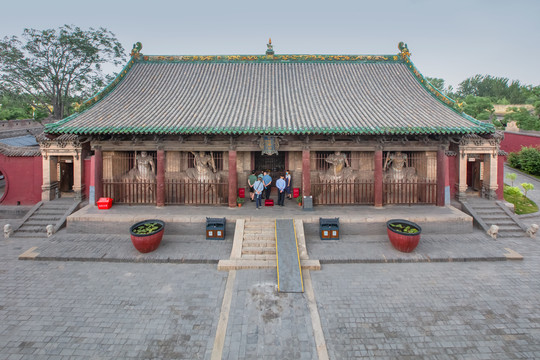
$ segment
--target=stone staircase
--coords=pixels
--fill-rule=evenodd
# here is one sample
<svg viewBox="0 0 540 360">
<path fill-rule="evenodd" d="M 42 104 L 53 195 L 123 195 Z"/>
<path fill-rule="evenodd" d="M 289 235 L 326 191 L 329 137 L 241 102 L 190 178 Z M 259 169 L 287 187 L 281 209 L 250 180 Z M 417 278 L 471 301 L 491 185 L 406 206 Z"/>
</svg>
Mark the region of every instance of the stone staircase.
<svg viewBox="0 0 540 360">
<path fill-rule="evenodd" d="M 57 232 L 64 224 L 67 218 L 78 206 L 81 201 L 76 201 L 72 198 L 63 198 L 55 200 L 37 203 L 25 216 L 20 226 L 14 230 L 14 233 L 13 237 L 25 238 L 32 237 L 47 237 L 46 225 L 54 225 L 54 232 Z"/>
<path fill-rule="evenodd" d="M 469 207 L 468 211 L 478 225 L 487 231 L 491 225 L 496 225 L 499 227 L 498 238 L 517 237 L 525 236 L 526 227 L 504 204 L 498 201 L 494 201 L 485 199 L 478 198 L 476 199 L 469 199 L 463 204 Z"/>
<path fill-rule="evenodd" d="M 246 218 L 248 219 L 237 219 L 236 224 L 233 246 L 229 260 L 220 260 L 218 264 L 218 270 L 260 269 L 261 268 L 277 268 L 276 246 L 275 233 L 275 219 Z M 308 256 L 305 244 L 303 225 L 302 220 L 297 220 L 296 229 L 299 244 L 301 264 L 303 269 L 314 270 L 320 270 L 320 262 L 317 260 L 310 260 Z"/>
<path fill-rule="evenodd" d="M 269 260 L 276 261 L 276 251 L 274 221 L 273 219 L 261 219 L 249 220 L 249 219 L 245 221 L 242 243 L 241 259 L 248 260 Z"/>
</svg>

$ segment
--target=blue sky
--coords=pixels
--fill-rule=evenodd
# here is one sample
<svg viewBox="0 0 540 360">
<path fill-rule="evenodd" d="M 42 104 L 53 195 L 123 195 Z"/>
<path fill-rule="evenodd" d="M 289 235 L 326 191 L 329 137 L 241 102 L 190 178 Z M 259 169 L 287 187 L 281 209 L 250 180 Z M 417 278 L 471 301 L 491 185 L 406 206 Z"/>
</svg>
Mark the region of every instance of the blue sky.
<svg viewBox="0 0 540 360">
<path fill-rule="evenodd" d="M 115 33 L 129 53 L 134 42 L 140 41 L 143 45 L 142 53 L 162 55 L 215 54 L 263 54 L 270 36 L 277 54 L 393 54 L 398 52 L 397 45 L 400 40 L 406 42 L 412 54 L 411 59 L 425 76 L 440 77 L 455 87 L 461 81 L 476 74 L 487 74 L 520 80 L 523 84 L 540 85 L 540 47 L 538 43 L 540 32 L 540 0 L 488 0 L 448 1 L 428 0 L 286 1 L 217 1 L 203 0 L 179 1 L 150 0 L 145 1 L 103 0 L 84 1 L 62 0 L 43 1 L 21 0 L 3 4 L 0 37 L 22 34 L 24 28 L 42 29 L 72 24 L 82 27 L 104 27 Z"/>
</svg>

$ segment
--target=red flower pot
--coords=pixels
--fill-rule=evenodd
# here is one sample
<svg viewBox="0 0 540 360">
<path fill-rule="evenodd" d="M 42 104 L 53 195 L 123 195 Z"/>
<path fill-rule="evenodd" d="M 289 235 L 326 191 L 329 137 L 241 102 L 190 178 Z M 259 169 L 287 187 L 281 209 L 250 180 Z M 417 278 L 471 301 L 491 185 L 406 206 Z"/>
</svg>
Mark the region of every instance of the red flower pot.
<svg viewBox="0 0 540 360">
<path fill-rule="evenodd" d="M 387 233 L 390 241 L 394 247 L 398 250 L 402 252 L 412 252 L 417 246 L 419 242 L 421 233 L 421 227 L 415 223 L 406 220 L 400 219 L 392 219 L 387 222 Z M 395 224 L 401 224 L 403 229 L 407 227 L 415 228 L 419 231 L 412 234 L 400 230 L 393 226 L 391 226 Z"/>
<path fill-rule="evenodd" d="M 138 251 L 142 253 L 146 253 L 151 252 L 157 249 L 162 239 L 164 231 L 164 222 L 160 220 L 144 220 L 133 225 L 130 229 L 131 239 L 134 246 Z M 154 223 L 158 224 L 159 228 L 154 231 L 147 234 L 137 234 L 133 232 L 136 228 L 142 225 L 148 224 L 149 223 Z"/>
</svg>

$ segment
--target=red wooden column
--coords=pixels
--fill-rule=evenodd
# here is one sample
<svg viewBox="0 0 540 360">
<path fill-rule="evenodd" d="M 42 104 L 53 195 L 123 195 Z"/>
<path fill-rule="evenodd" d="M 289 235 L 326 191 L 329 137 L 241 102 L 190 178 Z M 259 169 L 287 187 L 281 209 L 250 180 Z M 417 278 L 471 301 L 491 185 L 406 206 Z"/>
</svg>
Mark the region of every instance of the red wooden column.
<svg viewBox="0 0 540 360">
<path fill-rule="evenodd" d="M 165 153 L 163 149 L 157 149 L 157 174 L 156 178 L 157 184 L 156 205 L 159 207 L 163 207 L 165 204 L 165 183 L 164 185 L 165 179 Z"/>
<path fill-rule="evenodd" d="M 383 207 L 383 158 L 382 149 L 376 149 L 374 156 L 374 207 Z"/>
<path fill-rule="evenodd" d="M 228 173 L 228 182 L 229 190 L 228 203 L 229 207 L 237 207 L 236 201 L 237 197 L 237 150 L 229 150 L 229 160 L 228 164 L 229 168 Z"/>
<path fill-rule="evenodd" d="M 447 163 L 446 158 L 445 149 L 439 147 L 437 154 L 437 185 L 436 191 L 437 195 L 436 206 L 445 206 L 445 192 L 446 178 L 447 166 L 446 168 Z"/>
<path fill-rule="evenodd" d="M 97 146 L 94 150 L 94 163 L 95 167 L 94 172 L 94 176 L 95 198 L 95 204 L 103 195 L 103 158 L 102 154 L 101 147 Z"/>
<path fill-rule="evenodd" d="M 309 196 L 311 195 L 311 191 L 310 166 L 310 150 L 308 149 L 302 151 L 302 196 Z"/>
</svg>

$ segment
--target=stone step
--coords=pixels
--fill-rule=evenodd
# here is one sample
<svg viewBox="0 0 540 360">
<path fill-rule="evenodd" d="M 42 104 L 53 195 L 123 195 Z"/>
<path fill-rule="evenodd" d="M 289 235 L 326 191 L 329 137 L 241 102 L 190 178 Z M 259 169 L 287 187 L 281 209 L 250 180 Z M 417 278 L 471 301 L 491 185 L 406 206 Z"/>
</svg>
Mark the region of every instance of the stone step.
<svg viewBox="0 0 540 360">
<path fill-rule="evenodd" d="M 58 220 L 49 220 L 35 219 L 31 218 L 25 222 L 24 225 L 33 226 L 40 226 L 45 227 L 50 224 L 55 225 L 57 221 Z"/>
<path fill-rule="evenodd" d="M 23 225 L 17 230 L 17 234 L 19 232 L 34 233 L 39 232 L 46 233 L 46 230 L 44 226 L 33 226 Z"/>
<path fill-rule="evenodd" d="M 474 208 L 475 211 L 479 214 L 483 214 L 487 215 L 494 214 L 502 214 L 506 215 L 506 212 L 503 210 L 499 208 L 497 209 L 478 209 Z"/>
<path fill-rule="evenodd" d="M 59 216 L 36 216 L 32 215 L 27 221 L 27 222 L 32 221 L 46 222 L 50 223 L 54 223 L 61 219 L 61 217 Z"/>
<path fill-rule="evenodd" d="M 236 259 L 234 260 L 220 260 L 218 263 L 218 270 L 223 271 L 235 270 L 244 269 L 259 269 L 264 268 L 269 269 L 278 267 L 276 260 L 254 260 Z M 301 266 L 303 270 L 320 270 L 321 266 L 319 260 L 301 260 Z"/>
<path fill-rule="evenodd" d="M 254 229 L 252 228 L 259 229 L 274 229 L 275 225 L 274 222 L 245 222 L 244 228 L 247 229 Z"/>
<path fill-rule="evenodd" d="M 275 242 L 275 238 L 274 236 L 266 235 L 258 234 L 260 235 L 254 234 L 250 234 L 246 235 L 246 233 L 243 238 L 243 241 L 256 241 L 271 242 Z"/>
<path fill-rule="evenodd" d="M 523 230 L 517 225 L 498 225 L 499 227 L 499 232 L 504 231 L 516 231 L 524 233 L 523 232 Z"/>
<path fill-rule="evenodd" d="M 525 236 L 525 233 L 522 231 L 499 231 L 498 236 L 498 238 L 514 238 L 521 237 Z"/>
<path fill-rule="evenodd" d="M 274 228 L 248 228 L 244 227 L 244 234 L 275 234 Z"/>
<path fill-rule="evenodd" d="M 274 254 L 242 254 L 242 259 L 249 260 L 272 260 L 276 261 L 276 255 Z"/>
<path fill-rule="evenodd" d="M 510 219 L 487 219 L 483 218 L 484 222 L 489 225 L 493 225 L 494 224 L 499 226 L 502 225 L 516 225 L 514 221 Z"/>
<path fill-rule="evenodd" d="M 275 241 L 274 239 L 270 240 L 245 240 L 245 238 L 242 244 L 243 247 L 274 247 L 275 249 Z"/>
<path fill-rule="evenodd" d="M 42 238 L 47 237 L 47 235 L 44 231 L 43 233 L 39 232 L 21 232 L 17 231 L 11 236 L 14 238 Z"/>
<path fill-rule="evenodd" d="M 59 211 L 41 210 L 37 210 L 32 216 L 44 216 L 51 217 L 49 216 L 61 218 L 65 213 L 67 211 Z"/>
<path fill-rule="evenodd" d="M 249 247 L 243 246 L 242 249 L 242 254 L 250 254 L 255 255 L 260 254 L 258 255 L 269 254 L 273 254 L 277 253 L 275 247 L 265 247 L 261 246 Z"/>
<path fill-rule="evenodd" d="M 511 218 L 505 213 L 492 213 L 488 214 L 478 214 L 484 218 L 504 218 L 506 219 Z"/>
</svg>

